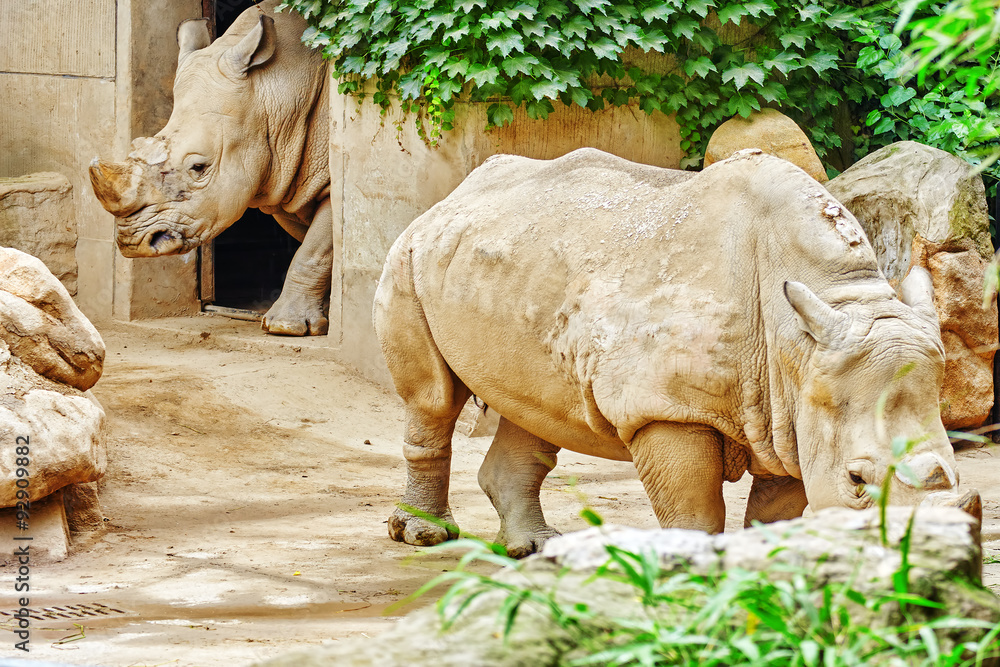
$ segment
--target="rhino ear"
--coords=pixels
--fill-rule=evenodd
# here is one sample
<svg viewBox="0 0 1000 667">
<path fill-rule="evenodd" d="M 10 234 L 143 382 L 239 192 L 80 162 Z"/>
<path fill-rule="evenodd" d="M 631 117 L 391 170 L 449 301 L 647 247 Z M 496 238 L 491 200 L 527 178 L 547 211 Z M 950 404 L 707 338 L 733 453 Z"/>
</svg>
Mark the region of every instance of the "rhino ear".
<svg viewBox="0 0 1000 667">
<path fill-rule="evenodd" d="M 907 305 L 921 318 L 939 328 L 939 322 L 934 300 L 934 292 L 932 279 L 930 274 L 924 267 L 914 266 L 901 284 L 901 300 Z"/>
<path fill-rule="evenodd" d="M 189 19 L 184 21 L 179 25 L 177 33 L 177 40 L 179 48 L 178 61 L 191 52 L 207 47 L 211 42 L 211 37 L 209 32 L 207 19 L 202 18 L 200 19 Z"/>
<path fill-rule="evenodd" d="M 803 284 L 787 280 L 784 284 L 784 291 L 786 298 L 792 307 L 800 328 L 817 342 L 831 348 L 844 334 L 848 325 L 848 316 L 835 310 L 820 299 Z"/>
<path fill-rule="evenodd" d="M 223 62 L 231 76 L 245 77 L 252 68 L 260 66 L 270 60 L 274 53 L 277 41 L 273 18 L 261 14 L 259 22 L 238 44 L 230 48 L 223 56 Z"/>
</svg>

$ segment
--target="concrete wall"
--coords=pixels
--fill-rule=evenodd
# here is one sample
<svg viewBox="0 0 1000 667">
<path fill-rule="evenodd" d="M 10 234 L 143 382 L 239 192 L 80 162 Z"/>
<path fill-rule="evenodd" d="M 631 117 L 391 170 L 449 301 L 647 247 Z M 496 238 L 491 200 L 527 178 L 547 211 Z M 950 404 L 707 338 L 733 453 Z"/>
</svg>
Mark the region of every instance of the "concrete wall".
<svg viewBox="0 0 1000 667">
<path fill-rule="evenodd" d="M 144 266 L 121 257 L 114 246 L 114 219 L 96 202 L 86 173 L 90 160 L 97 155 L 118 159 L 125 157 L 132 137 L 154 132 L 165 123 L 171 104 L 171 84 L 176 57 L 175 30 L 181 19 L 201 16 L 201 0 L 187 0 L 0 0 L 0 22 L 4 43 L 0 51 L 0 163 L 0 176 L 17 176 L 40 171 L 55 171 L 64 174 L 72 184 L 79 237 L 76 250 L 79 267 L 78 303 L 90 318 L 152 316 L 196 311 L 194 257 L 147 260 Z"/>
<path fill-rule="evenodd" d="M 594 113 L 575 107 L 560 107 L 545 121 L 529 120 L 521 108 L 510 126 L 483 133 L 486 124 L 485 105 L 462 105 L 458 108 L 454 131 L 447 133 L 436 150 L 424 146 L 409 121 L 403 121 L 403 131 L 398 134 L 391 119 L 384 122 L 370 101 L 359 107 L 355 99 L 343 96 L 331 89 L 331 167 L 335 241 L 337 245 L 331 302 L 331 344 L 340 347 L 341 357 L 370 378 L 389 384 L 389 378 L 373 331 L 371 311 L 375 288 L 390 245 L 412 220 L 449 194 L 470 172 L 492 154 L 509 153 L 548 160 L 580 147 L 595 147 L 638 162 L 676 169 L 682 156 L 676 123 L 659 113 L 649 117 L 637 109 L 623 108 Z"/>
</svg>

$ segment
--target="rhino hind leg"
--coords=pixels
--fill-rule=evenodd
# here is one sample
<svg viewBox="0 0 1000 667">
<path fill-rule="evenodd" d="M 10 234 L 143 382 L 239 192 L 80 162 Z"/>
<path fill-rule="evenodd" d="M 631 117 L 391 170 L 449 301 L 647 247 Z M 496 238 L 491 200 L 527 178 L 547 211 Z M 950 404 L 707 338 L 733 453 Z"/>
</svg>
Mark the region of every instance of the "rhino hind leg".
<svg viewBox="0 0 1000 667">
<path fill-rule="evenodd" d="M 753 521 L 768 523 L 800 517 L 808 502 L 802 480 L 788 476 L 754 476 L 748 500 L 744 526 L 749 528 Z"/>
<path fill-rule="evenodd" d="M 471 393 L 464 383 L 456 376 L 442 356 L 432 336 L 419 300 L 414 294 L 409 253 L 404 253 L 398 262 L 391 255 L 376 294 L 373 313 L 375 327 L 387 366 L 397 391 L 404 402 L 406 419 L 403 451 L 406 462 L 407 478 L 405 493 L 398 507 L 388 520 L 389 535 L 394 540 L 418 546 L 430 546 L 458 536 L 448 501 L 452 439 L 456 422 Z M 431 521 L 407 510 L 412 507 L 437 520 Z"/>
<path fill-rule="evenodd" d="M 702 530 L 712 534 L 723 532 L 725 525 L 725 503 L 722 492 L 724 473 L 723 450 L 723 435 L 714 429 L 703 425 L 668 422 L 654 422 L 638 430 L 629 446 L 636 468 L 661 527 Z"/>
<path fill-rule="evenodd" d="M 515 558 L 523 558 L 538 550 L 547 538 L 560 534 L 545 522 L 538 494 L 543 480 L 556 464 L 557 454 L 560 448 L 531 434 L 501 417 L 497 432 L 480 469 L 478 477 L 480 486 L 490 499 L 500 517 L 501 525 L 496 541 L 506 547 L 508 555 Z"/>
<path fill-rule="evenodd" d="M 262 319 L 262 328 L 270 334 L 295 336 L 324 335 L 328 332 L 329 323 L 324 310 L 324 302 L 330 290 L 333 254 L 332 208 L 328 197 L 319 206 L 310 226 L 306 230 L 301 245 L 294 255 L 279 297 Z M 289 230 L 288 223 L 284 222 L 282 226 Z"/>
</svg>

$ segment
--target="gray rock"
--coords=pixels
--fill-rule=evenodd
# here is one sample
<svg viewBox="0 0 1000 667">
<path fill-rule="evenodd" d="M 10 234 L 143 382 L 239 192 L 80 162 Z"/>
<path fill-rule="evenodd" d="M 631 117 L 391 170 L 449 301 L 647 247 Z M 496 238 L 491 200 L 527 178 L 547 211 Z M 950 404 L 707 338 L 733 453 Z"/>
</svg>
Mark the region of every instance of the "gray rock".
<svg viewBox="0 0 1000 667">
<path fill-rule="evenodd" d="M 896 289 L 912 265 L 926 268 L 931 274 L 935 291 L 935 302 L 946 352 L 946 370 L 942 393 L 942 419 L 946 428 L 967 428 L 982 425 L 989 416 L 994 396 L 992 364 L 999 333 L 996 300 L 986 310 L 981 307 L 986 268 L 992 253 L 984 185 L 981 178 L 968 163 L 944 151 L 914 142 L 899 142 L 876 151 L 824 185 L 827 189 L 853 213 L 864 229 L 877 254 L 880 267 Z"/>
<path fill-rule="evenodd" d="M 717 573 L 721 571 L 769 569 L 771 579 L 792 578 L 789 565 L 808 573 L 809 583 L 818 591 L 827 582 L 850 582 L 853 589 L 867 595 L 893 591 L 892 577 L 901 564 L 899 547 L 914 508 L 889 508 L 888 548 L 880 544 L 878 510 L 827 509 L 811 517 L 779 522 L 734 533 L 711 536 L 696 531 L 639 529 L 605 526 L 550 539 L 540 553 L 525 559 L 517 569 L 502 570 L 492 578 L 500 585 L 517 584 L 543 594 L 551 592 L 561 605 L 586 604 L 596 615 L 578 620 L 596 634 L 609 627 L 608 618 L 641 620 L 645 615 L 635 588 L 605 577 L 591 578 L 595 570 L 606 562 L 609 544 L 634 553 L 653 553 L 665 572 Z M 306 649 L 257 664 L 261 667 L 310 667 L 398 665 L 433 665 L 440 667 L 483 665 L 506 667 L 560 664 L 575 653 L 574 637 L 552 619 L 546 608 L 524 603 L 509 638 L 504 641 L 499 613 L 507 592 L 498 588 L 475 598 L 458 616 L 458 620 L 445 631 L 436 605 L 412 612 L 380 637 L 347 640 L 336 645 Z M 981 566 L 978 523 L 956 508 L 919 508 L 912 526 L 910 558 L 913 591 L 944 603 L 949 612 L 994 623 L 1000 621 L 1000 600 L 979 585 Z M 873 624 L 898 621 L 887 604 L 877 614 L 861 607 L 853 621 Z M 455 600 L 445 614 L 457 611 Z"/>
<path fill-rule="evenodd" d="M 41 172 L 20 177 L 0 178 L 0 245 L 15 248 L 41 259 L 49 269 L 63 284 L 71 294 L 76 294 L 78 273 L 75 251 L 78 238 L 71 186 L 67 178 L 59 173 Z"/>
</svg>

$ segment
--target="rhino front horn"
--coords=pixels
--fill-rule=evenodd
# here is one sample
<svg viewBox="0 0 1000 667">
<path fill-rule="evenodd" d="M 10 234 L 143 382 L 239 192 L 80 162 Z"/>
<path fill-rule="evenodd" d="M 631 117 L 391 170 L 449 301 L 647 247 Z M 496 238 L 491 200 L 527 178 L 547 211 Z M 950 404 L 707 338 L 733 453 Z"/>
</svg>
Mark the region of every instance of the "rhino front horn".
<svg viewBox="0 0 1000 667">
<path fill-rule="evenodd" d="M 966 512 L 980 522 L 982 521 L 982 503 L 980 493 L 976 490 L 971 490 L 960 498 L 956 503 L 956 507 Z"/>
<path fill-rule="evenodd" d="M 117 217 L 125 217 L 138 209 L 138 191 L 134 184 L 135 179 L 131 168 L 127 163 L 109 163 L 95 157 L 90 166 L 89 171 L 91 183 L 96 196 L 106 210 Z"/>
</svg>

